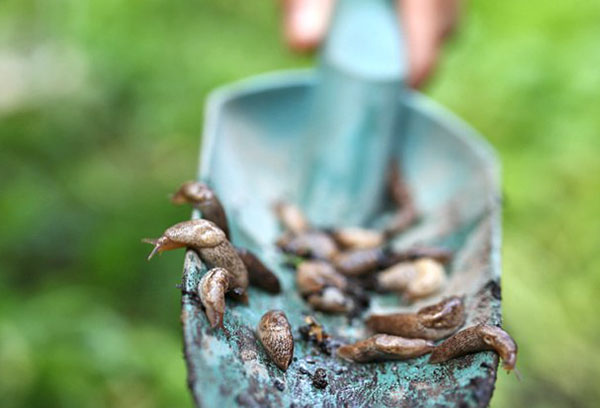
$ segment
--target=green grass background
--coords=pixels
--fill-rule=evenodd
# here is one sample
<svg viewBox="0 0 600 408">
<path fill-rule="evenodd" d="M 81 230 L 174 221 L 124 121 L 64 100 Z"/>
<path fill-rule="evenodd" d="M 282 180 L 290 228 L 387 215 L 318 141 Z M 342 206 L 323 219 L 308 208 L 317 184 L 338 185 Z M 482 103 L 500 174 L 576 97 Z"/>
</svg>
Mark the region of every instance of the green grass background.
<svg viewBox="0 0 600 408">
<path fill-rule="evenodd" d="M 0 407 L 190 407 L 181 350 L 178 284 L 183 256 L 174 252 L 149 264 L 145 260 L 148 250 L 139 240 L 189 216 L 189 210 L 168 205 L 165 197 L 180 182 L 195 174 L 204 98 L 213 87 L 250 75 L 274 69 L 311 65 L 310 58 L 293 55 L 281 44 L 276 3 L 264 0 L 2 0 L 0 10 Z M 504 164 L 505 212 L 503 296 L 505 324 L 520 344 L 519 364 L 522 382 L 500 372 L 492 407 L 544 407 L 595 406 L 600 398 L 600 325 L 598 315 L 600 287 L 600 159 L 600 2 L 577 0 L 569 2 L 472 0 L 468 2 L 459 30 L 447 46 L 437 75 L 424 91 L 468 120 L 496 146 Z"/>
</svg>

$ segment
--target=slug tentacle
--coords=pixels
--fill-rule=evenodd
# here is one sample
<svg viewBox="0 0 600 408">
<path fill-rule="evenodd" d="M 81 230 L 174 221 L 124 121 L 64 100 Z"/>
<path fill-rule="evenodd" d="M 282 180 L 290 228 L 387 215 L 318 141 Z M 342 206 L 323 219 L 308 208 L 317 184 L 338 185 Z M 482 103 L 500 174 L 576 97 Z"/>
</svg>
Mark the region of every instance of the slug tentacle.
<svg viewBox="0 0 600 408">
<path fill-rule="evenodd" d="M 437 346 L 430 356 L 429 363 L 439 363 L 468 354 L 483 351 L 494 351 L 503 359 L 503 368 L 509 371 L 515 369 L 517 354 L 517 345 L 510 335 L 499 327 L 484 324 L 480 324 L 460 331 Z"/>
<path fill-rule="evenodd" d="M 225 294 L 229 289 L 230 277 L 228 271 L 222 268 L 213 268 L 203 276 L 198 285 L 198 292 L 201 302 L 205 309 L 206 315 L 213 329 L 217 327 L 223 328 L 223 318 L 225 310 Z"/>
<path fill-rule="evenodd" d="M 362 363 L 377 361 L 394 360 L 405 360 L 418 357 L 431 352 L 435 347 L 433 342 L 421 339 L 409 339 L 397 336 L 393 336 L 385 334 L 377 334 L 365 340 L 359 341 L 353 344 L 341 346 L 337 351 L 338 356 L 347 360 Z"/>
<path fill-rule="evenodd" d="M 291 362 L 293 357 L 294 343 L 290 325 L 284 312 L 280 310 L 270 310 L 262 316 L 257 329 L 257 334 L 259 339 L 269 356 L 273 361 L 281 370 L 286 371 Z"/>
<path fill-rule="evenodd" d="M 421 338 L 431 340 L 436 340 L 444 338 L 450 335 L 460 328 L 464 324 L 465 318 L 465 314 L 463 300 L 459 297 L 450 297 L 443 300 L 436 304 L 425 307 L 414 313 L 399 313 L 384 315 L 373 315 L 368 318 L 366 322 L 367 326 L 372 330 L 379 333 L 385 333 L 410 338 Z"/>
</svg>

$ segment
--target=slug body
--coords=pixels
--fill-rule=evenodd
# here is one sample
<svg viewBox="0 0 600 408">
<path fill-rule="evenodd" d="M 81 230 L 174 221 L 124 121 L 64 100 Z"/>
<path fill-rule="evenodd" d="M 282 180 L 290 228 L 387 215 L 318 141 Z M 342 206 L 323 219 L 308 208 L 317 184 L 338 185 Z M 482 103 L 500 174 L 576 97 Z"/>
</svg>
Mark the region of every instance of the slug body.
<svg viewBox="0 0 600 408">
<path fill-rule="evenodd" d="M 286 234 L 277 241 L 277 244 L 284 252 L 293 254 L 301 257 L 305 257 L 326 260 L 332 259 L 338 252 L 338 248 L 334 240 L 327 234 L 320 231 L 312 230 L 301 233 L 300 235 Z"/>
<path fill-rule="evenodd" d="M 261 288 L 268 292 L 275 294 L 281 292 L 281 286 L 279 280 L 272 270 L 267 267 L 254 253 L 246 249 L 236 248 L 237 253 L 247 269 L 249 278 L 249 284 Z"/>
<path fill-rule="evenodd" d="M 309 230 L 310 228 L 309 224 L 301 210 L 294 205 L 279 200 L 273 207 L 276 215 L 283 227 L 288 231 L 295 235 L 301 234 Z"/>
<path fill-rule="evenodd" d="M 465 313 L 463 300 L 459 297 L 449 297 L 433 305 L 422 308 L 415 313 L 399 313 L 384 315 L 373 315 L 368 318 L 366 322 L 367 326 L 372 330 L 378 333 L 383 333 L 400 336 L 408 338 L 419 338 L 431 340 L 438 340 L 446 337 L 450 335 L 460 328 L 465 323 Z"/>
<path fill-rule="evenodd" d="M 149 260 L 157 253 L 184 247 L 191 247 L 195 249 L 214 247 L 227 240 L 225 233 L 213 223 L 204 219 L 186 221 L 176 224 L 165 231 L 162 236 L 157 239 L 143 239 L 144 242 L 156 245 L 148 257 Z"/>
<path fill-rule="evenodd" d="M 376 279 L 376 286 L 377 290 L 385 292 L 386 291 L 392 291 L 401 292 L 405 290 L 412 280 L 413 281 L 417 275 L 417 269 L 412 262 L 401 262 L 390 267 L 378 273 Z"/>
<path fill-rule="evenodd" d="M 225 310 L 225 294 L 229 289 L 230 274 L 225 269 L 219 268 L 215 268 L 208 271 L 201 279 L 198 286 L 198 293 L 205 310 L 208 319 L 212 328 L 223 327 L 223 318 Z"/>
<path fill-rule="evenodd" d="M 437 247 L 417 246 L 419 247 L 413 247 L 401 250 L 388 251 L 382 259 L 381 266 L 386 268 L 401 262 L 410 262 L 418 260 L 422 258 L 430 258 L 442 264 L 446 264 L 451 260 L 453 255 L 452 251 L 443 248 Z"/>
<path fill-rule="evenodd" d="M 271 310 L 263 315 L 258 325 L 257 334 L 259 339 L 266 351 L 268 355 L 281 370 L 286 371 L 291 362 L 293 355 L 294 343 L 290 325 L 283 311 L 279 310 Z"/>
<path fill-rule="evenodd" d="M 388 187 L 390 196 L 392 200 L 397 207 L 397 210 L 387 226 L 384 230 L 384 235 L 387 239 L 405 230 L 416 221 L 418 215 L 410 192 L 401 172 L 396 160 L 393 160 L 390 165 L 388 176 Z"/>
<path fill-rule="evenodd" d="M 483 351 L 494 351 L 503 359 L 503 368 L 509 371 L 515 368 L 517 353 L 517 346 L 515 342 L 509 334 L 500 328 L 495 326 L 480 324 L 460 331 L 437 346 L 430 357 L 429 363 L 441 363 L 457 357 L 472 353 Z"/>
<path fill-rule="evenodd" d="M 337 352 L 338 356 L 346 360 L 362 363 L 377 361 L 394 360 L 405 360 L 418 357 L 431 352 L 435 347 L 433 342 L 421 339 L 409 339 L 401 337 L 384 334 L 377 334 L 369 338 L 350 345 L 345 345 L 338 348 Z"/>
<path fill-rule="evenodd" d="M 174 204 L 180 204 L 189 203 L 200 210 L 202 214 L 202 218 L 214 222 L 229 238 L 229 228 L 226 213 L 220 201 L 214 191 L 205 184 L 200 182 L 192 181 L 188 181 L 181 186 L 178 191 L 172 195 L 171 200 Z"/>
<path fill-rule="evenodd" d="M 237 295 L 243 295 L 248 285 L 248 271 L 235 250 L 226 237 L 224 232 L 212 222 L 204 219 L 196 219 L 179 223 L 167 229 L 160 238 L 143 240 L 155 246 L 147 259 L 151 259 L 156 253 L 184 247 L 190 247 L 197 251 L 202 261 L 206 263 L 209 268 L 221 267 L 227 270 L 231 278 L 231 290 Z"/>
<path fill-rule="evenodd" d="M 298 266 L 296 276 L 297 285 L 299 290 L 302 295 L 307 295 L 322 291 L 325 287 L 332 286 L 344 291 L 347 286 L 347 281 L 345 277 L 337 272 L 331 264 L 321 261 L 304 261 Z"/>
<path fill-rule="evenodd" d="M 414 263 L 417 273 L 414 279 L 410 281 L 405 290 L 404 295 L 407 300 L 412 301 L 434 294 L 446 283 L 446 275 L 443 266 L 437 261 L 427 258 L 423 258 L 418 260 Z"/>
<path fill-rule="evenodd" d="M 385 256 L 384 250 L 380 248 L 372 248 L 368 249 L 360 249 L 341 252 L 334 257 L 333 260 L 335 266 L 342 274 L 349 276 L 360 276 L 377 270 L 382 260 Z"/>
<path fill-rule="evenodd" d="M 332 286 L 324 288 L 321 292 L 312 294 L 308 296 L 307 301 L 315 310 L 319 310 L 328 313 L 347 313 L 354 309 L 354 301 L 339 289 Z"/>
<path fill-rule="evenodd" d="M 365 249 L 378 247 L 383 245 L 385 238 L 383 233 L 375 230 L 355 227 L 344 228 L 334 229 L 331 233 L 331 235 L 339 246 L 345 249 Z"/>
<path fill-rule="evenodd" d="M 225 269 L 229 272 L 231 280 L 231 289 L 237 296 L 243 296 L 249 284 L 249 278 L 247 269 L 237 252 L 229 241 L 225 240 L 217 246 L 197 249 L 201 259 L 210 268 L 220 267 Z"/>
</svg>

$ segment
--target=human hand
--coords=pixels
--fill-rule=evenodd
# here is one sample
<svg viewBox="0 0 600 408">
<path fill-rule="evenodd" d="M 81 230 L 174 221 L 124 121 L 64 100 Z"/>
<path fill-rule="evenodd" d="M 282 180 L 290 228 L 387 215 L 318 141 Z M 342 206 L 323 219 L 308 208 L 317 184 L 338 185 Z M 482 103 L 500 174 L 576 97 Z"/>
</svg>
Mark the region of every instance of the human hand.
<svg viewBox="0 0 600 408">
<path fill-rule="evenodd" d="M 442 42 L 452 30 L 458 17 L 460 0 L 397 0 L 399 17 L 402 21 L 408 49 L 408 85 L 414 88 L 421 87 L 433 71 L 438 59 Z M 315 49 L 325 37 L 335 0 L 283 0 L 284 14 L 284 31 L 286 40 L 292 49 L 299 51 L 310 51 Z"/>
</svg>

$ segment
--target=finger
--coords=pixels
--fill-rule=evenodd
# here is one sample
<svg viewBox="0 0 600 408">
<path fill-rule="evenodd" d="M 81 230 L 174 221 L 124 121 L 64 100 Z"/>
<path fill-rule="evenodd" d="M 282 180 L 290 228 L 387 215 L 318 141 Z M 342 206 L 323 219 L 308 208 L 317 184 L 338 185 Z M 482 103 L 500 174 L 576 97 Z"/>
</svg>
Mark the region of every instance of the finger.
<svg viewBox="0 0 600 408">
<path fill-rule="evenodd" d="M 296 51 L 310 51 L 315 49 L 321 42 L 325 36 L 334 2 L 334 0 L 283 0 L 284 26 L 284 35 L 289 46 Z"/>
<path fill-rule="evenodd" d="M 408 52 L 408 85 L 414 88 L 422 86 L 432 73 L 439 56 L 441 40 L 453 25 L 458 14 L 458 0 L 399 0 L 399 9 L 404 28 Z"/>
</svg>

